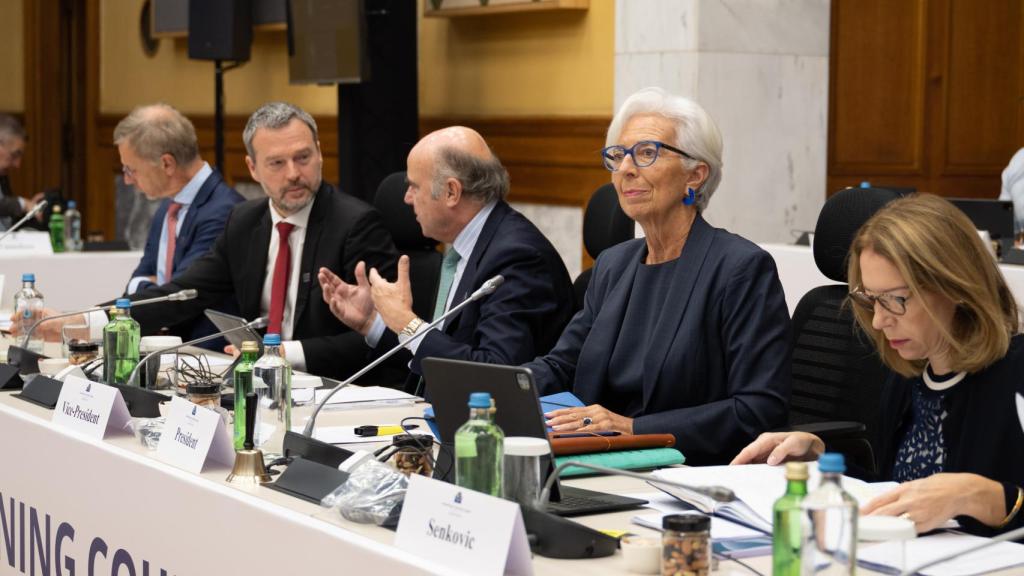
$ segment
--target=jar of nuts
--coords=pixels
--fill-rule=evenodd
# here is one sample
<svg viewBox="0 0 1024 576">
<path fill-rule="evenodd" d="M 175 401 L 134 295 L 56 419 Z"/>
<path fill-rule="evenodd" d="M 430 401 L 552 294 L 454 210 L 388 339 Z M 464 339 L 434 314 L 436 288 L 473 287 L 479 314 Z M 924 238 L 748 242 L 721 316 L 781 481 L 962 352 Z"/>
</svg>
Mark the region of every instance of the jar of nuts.
<svg viewBox="0 0 1024 576">
<path fill-rule="evenodd" d="M 679 514 L 664 516 L 663 521 L 662 552 L 662 576 L 707 576 L 711 569 L 710 517 L 700 514 Z"/>
</svg>

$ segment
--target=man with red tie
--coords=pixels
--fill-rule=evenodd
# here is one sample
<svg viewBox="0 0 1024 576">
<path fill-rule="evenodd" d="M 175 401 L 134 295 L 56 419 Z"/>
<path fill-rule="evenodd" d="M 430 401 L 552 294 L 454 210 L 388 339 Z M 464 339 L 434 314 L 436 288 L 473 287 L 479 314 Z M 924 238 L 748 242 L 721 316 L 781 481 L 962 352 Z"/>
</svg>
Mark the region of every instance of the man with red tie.
<svg viewBox="0 0 1024 576">
<path fill-rule="evenodd" d="M 379 214 L 365 202 L 337 190 L 322 180 L 322 159 L 316 123 L 308 113 L 291 104 L 276 102 L 265 104 L 250 117 L 243 133 L 250 174 L 261 186 L 269 198 L 246 201 L 237 206 L 211 249 L 168 283 L 142 290 L 131 296 L 135 300 L 159 296 L 190 288 L 198 290 L 197 299 L 138 307 L 130 311 L 145 334 L 195 318 L 227 296 L 234 296 L 244 318 L 269 317 L 268 331 L 281 334 L 286 359 L 295 368 L 322 376 L 345 377 L 364 365 L 369 351 L 362 337 L 336 319 L 324 301 L 316 274 L 324 266 L 353 282 L 356 263 L 365 261 L 393 280 L 398 255 Z M 59 329 L 59 320 L 45 325 L 47 335 Z"/>
<path fill-rule="evenodd" d="M 190 120 L 166 103 L 138 107 L 118 123 L 114 131 L 114 142 L 118 149 L 125 183 L 133 186 L 151 200 L 163 199 L 153 218 L 142 259 L 133 274 L 126 291 L 129 295 L 154 284 L 163 284 L 182 272 L 196 259 L 208 250 L 221 232 L 232 208 L 244 199 L 224 181 L 220 174 L 201 158 L 196 133 Z"/>
</svg>

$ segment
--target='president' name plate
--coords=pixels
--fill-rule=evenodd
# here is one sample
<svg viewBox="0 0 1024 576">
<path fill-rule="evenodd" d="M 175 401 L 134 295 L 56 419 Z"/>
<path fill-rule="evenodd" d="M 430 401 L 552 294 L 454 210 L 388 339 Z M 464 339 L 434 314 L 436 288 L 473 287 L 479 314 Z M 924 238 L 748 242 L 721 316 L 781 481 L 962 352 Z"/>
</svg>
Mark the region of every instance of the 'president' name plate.
<svg viewBox="0 0 1024 576">
<path fill-rule="evenodd" d="M 119 390 L 110 386 L 70 375 L 63 383 L 51 421 L 56 425 L 72 429 L 97 439 L 103 439 L 108 432 L 130 432 L 130 415 Z"/>
<path fill-rule="evenodd" d="M 532 562 L 519 504 L 414 474 L 409 477 L 409 484 L 395 538 L 395 547 L 446 566 L 459 573 L 478 575 L 499 575 L 503 574 L 532 575 Z"/>
<path fill-rule="evenodd" d="M 231 466 L 234 460 L 234 452 L 232 442 L 218 413 L 178 397 L 172 397 L 156 452 L 157 458 L 165 462 L 193 473 L 200 473 L 207 462 L 214 462 Z"/>
</svg>

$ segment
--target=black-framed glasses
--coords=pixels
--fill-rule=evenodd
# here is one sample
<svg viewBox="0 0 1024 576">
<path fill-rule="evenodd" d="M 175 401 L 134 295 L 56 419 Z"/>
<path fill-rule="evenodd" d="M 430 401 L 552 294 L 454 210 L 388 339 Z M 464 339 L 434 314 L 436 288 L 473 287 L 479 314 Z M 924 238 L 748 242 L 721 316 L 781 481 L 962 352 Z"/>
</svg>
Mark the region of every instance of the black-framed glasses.
<svg viewBox="0 0 1024 576">
<path fill-rule="evenodd" d="M 906 314 L 906 303 L 912 296 L 899 296 L 888 293 L 884 293 L 875 295 L 866 293 L 862 288 L 858 287 L 856 290 L 849 292 L 849 296 L 853 303 L 868 311 L 874 312 L 876 302 L 880 304 L 885 310 L 895 315 L 900 316 Z"/>
<path fill-rule="evenodd" d="M 626 157 L 631 156 L 635 167 L 648 167 L 656 161 L 662 148 L 669 150 L 692 160 L 696 160 L 693 156 L 673 146 L 657 141 L 639 141 L 629 148 L 619 145 L 608 146 L 601 151 L 602 158 L 605 166 L 609 171 L 617 171 Z"/>
</svg>

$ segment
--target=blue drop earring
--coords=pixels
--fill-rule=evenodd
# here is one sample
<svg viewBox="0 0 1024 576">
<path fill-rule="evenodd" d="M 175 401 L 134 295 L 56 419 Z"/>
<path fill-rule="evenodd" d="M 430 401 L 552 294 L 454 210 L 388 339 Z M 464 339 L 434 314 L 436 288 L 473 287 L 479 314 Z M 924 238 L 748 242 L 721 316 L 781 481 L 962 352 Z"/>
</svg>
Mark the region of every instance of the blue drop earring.
<svg viewBox="0 0 1024 576">
<path fill-rule="evenodd" d="M 683 198 L 682 203 L 687 206 L 693 205 L 695 202 L 695 190 L 691 187 L 687 189 L 687 196 Z"/>
</svg>

